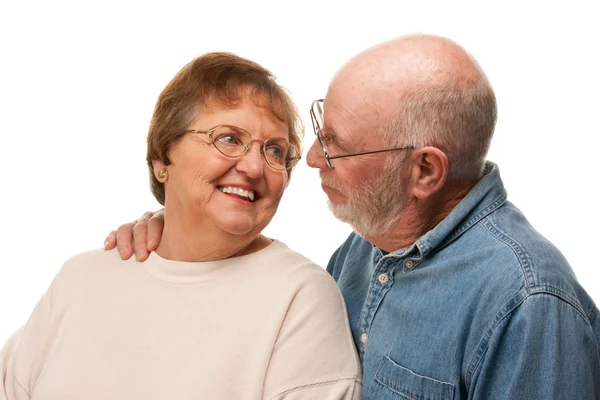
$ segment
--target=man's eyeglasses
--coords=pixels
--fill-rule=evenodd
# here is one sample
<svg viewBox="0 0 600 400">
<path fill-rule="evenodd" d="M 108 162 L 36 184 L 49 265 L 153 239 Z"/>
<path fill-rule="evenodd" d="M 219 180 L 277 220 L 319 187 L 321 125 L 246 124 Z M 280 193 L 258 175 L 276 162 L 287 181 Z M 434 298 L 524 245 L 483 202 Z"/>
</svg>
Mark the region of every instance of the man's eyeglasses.
<svg viewBox="0 0 600 400">
<path fill-rule="evenodd" d="M 333 159 L 349 157 L 370 154 L 399 150 L 414 150 L 415 146 L 408 146 L 377 150 L 356 153 L 339 155 L 331 155 L 327 147 L 328 144 L 332 144 L 334 138 L 323 134 L 321 128 L 323 125 L 323 99 L 313 101 L 310 112 L 314 132 L 318 139 L 325 157 L 327 164 L 330 169 L 334 169 Z"/>
<path fill-rule="evenodd" d="M 226 125 L 220 125 L 206 131 L 190 130 L 183 131 L 185 133 L 202 134 L 206 134 L 219 152 L 228 157 L 235 158 L 241 157 L 249 151 L 253 142 L 257 142 L 261 144 L 261 153 L 269 166 L 276 170 L 287 170 L 291 169 L 297 164 L 301 157 L 297 149 L 292 146 L 289 142 L 283 139 L 273 138 L 269 138 L 263 141 L 258 139 L 253 139 L 250 133 L 238 127 Z"/>
</svg>

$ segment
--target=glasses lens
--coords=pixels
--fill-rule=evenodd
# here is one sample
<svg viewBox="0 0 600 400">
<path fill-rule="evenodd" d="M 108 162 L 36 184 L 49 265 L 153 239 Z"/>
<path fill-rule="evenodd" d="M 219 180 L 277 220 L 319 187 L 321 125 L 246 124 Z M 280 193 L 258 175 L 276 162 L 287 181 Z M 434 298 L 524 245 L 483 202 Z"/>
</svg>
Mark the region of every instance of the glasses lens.
<svg viewBox="0 0 600 400">
<path fill-rule="evenodd" d="M 329 154 L 326 145 L 326 140 L 322 133 L 321 129 L 323 125 L 323 100 L 318 100 L 313 103 L 311 109 L 311 117 L 313 125 L 315 135 L 317 136 L 321 146 L 326 156 Z"/>
<path fill-rule="evenodd" d="M 297 152 L 287 141 L 280 139 L 267 139 L 264 144 L 263 151 L 264 157 L 271 167 L 282 170 L 293 168 L 297 162 Z"/>
<path fill-rule="evenodd" d="M 313 118 L 313 124 L 315 129 L 315 133 L 317 133 L 317 128 L 319 128 L 320 129 L 323 125 L 323 102 L 322 100 L 318 100 L 314 102 L 313 102 L 311 110 L 311 115 Z"/>
<path fill-rule="evenodd" d="M 212 132 L 212 139 L 215 146 L 219 151 L 226 155 L 235 157 L 244 154 L 246 147 L 252 139 L 249 133 L 239 128 L 227 126 L 223 126 L 218 128 Z"/>
</svg>

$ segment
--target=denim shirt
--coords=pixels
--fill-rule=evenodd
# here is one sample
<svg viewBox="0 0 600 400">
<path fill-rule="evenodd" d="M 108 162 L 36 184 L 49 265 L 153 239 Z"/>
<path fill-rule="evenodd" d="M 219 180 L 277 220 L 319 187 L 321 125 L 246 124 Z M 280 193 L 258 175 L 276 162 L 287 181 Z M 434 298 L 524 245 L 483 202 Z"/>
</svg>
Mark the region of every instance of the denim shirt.
<svg viewBox="0 0 600 400">
<path fill-rule="evenodd" d="M 520 211 L 508 201 L 497 166 L 488 162 L 484 176 L 445 219 L 407 248 L 386 254 L 353 232 L 328 263 L 328 270 L 337 281 L 346 301 L 353 335 L 363 366 L 363 398 L 367 400 L 416 399 L 438 400 L 456 399 L 600 399 L 600 325 L 599 310 L 577 281 L 568 263 L 557 249 L 531 226 Z"/>
</svg>

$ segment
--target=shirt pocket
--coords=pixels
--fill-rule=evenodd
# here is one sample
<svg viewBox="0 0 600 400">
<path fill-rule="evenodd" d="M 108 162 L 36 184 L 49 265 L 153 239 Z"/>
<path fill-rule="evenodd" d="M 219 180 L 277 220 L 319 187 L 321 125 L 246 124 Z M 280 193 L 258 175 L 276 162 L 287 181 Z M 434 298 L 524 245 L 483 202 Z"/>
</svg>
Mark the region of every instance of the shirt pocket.
<svg viewBox="0 0 600 400">
<path fill-rule="evenodd" d="M 409 369 L 399 365 L 388 357 L 384 356 L 376 372 L 373 385 L 374 391 L 373 399 L 382 400 L 452 400 L 454 397 L 454 385 L 450 383 L 444 382 L 425 376 L 417 374 Z"/>
</svg>

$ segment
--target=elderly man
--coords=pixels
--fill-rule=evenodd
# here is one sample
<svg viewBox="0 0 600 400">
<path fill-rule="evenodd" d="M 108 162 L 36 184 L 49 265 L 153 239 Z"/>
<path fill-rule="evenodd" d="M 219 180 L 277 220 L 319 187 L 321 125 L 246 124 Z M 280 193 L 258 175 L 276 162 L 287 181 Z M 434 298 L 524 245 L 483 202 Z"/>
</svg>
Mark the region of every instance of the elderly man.
<svg viewBox="0 0 600 400">
<path fill-rule="evenodd" d="M 531 226 L 516 207 L 509 202 L 497 166 L 485 161 L 496 121 L 495 95 L 482 69 L 466 51 L 448 39 L 432 36 L 405 36 L 370 48 L 351 59 L 334 75 L 324 100 L 315 101 L 310 112 L 317 139 L 308 152 L 308 166 L 318 168 L 331 210 L 337 218 L 350 224 L 355 231 L 333 255 L 327 268 L 338 283 L 348 307 L 350 322 L 363 367 L 364 399 L 600 399 L 600 313 L 559 251 Z M 146 249 L 155 246 L 161 234 L 160 213 L 149 221 L 150 215 L 119 229 L 119 245 L 127 258 L 132 254 L 131 235 L 135 232 L 135 249 L 145 257 Z M 107 240 L 107 247 L 114 247 L 117 235 L 113 232 Z"/>
</svg>

